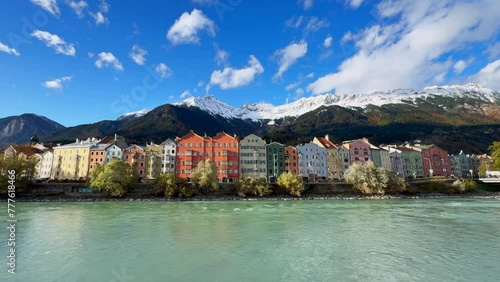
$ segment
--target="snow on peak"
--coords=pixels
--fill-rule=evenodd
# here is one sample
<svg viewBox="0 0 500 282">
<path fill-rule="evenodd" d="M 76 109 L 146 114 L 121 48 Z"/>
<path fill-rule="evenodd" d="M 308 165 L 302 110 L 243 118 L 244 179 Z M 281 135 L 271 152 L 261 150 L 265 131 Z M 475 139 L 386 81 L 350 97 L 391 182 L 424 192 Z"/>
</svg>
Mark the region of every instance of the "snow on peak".
<svg viewBox="0 0 500 282">
<path fill-rule="evenodd" d="M 151 111 L 147 109 L 143 109 L 141 110 L 127 113 L 117 118 L 117 120 L 121 120 L 123 119 L 137 117 L 141 117 Z"/>
<path fill-rule="evenodd" d="M 486 102 L 494 102 L 500 93 L 476 84 L 466 84 L 464 85 L 436 86 L 427 87 L 422 90 L 404 89 L 398 89 L 386 91 L 375 91 L 367 93 L 353 94 L 326 94 L 315 96 L 301 98 L 293 102 L 281 105 L 275 106 L 269 103 L 261 103 L 245 104 L 238 108 L 232 106 L 222 102 L 212 95 L 208 95 L 203 97 L 191 97 L 174 105 L 185 106 L 192 106 L 197 107 L 214 115 L 220 115 L 227 118 L 233 118 L 250 119 L 255 121 L 265 119 L 273 120 L 289 116 L 295 117 L 299 116 L 323 106 L 331 106 L 335 105 L 348 108 L 359 107 L 364 108 L 368 105 L 372 105 L 379 106 L 387 104 L 396 104 L 419 98 L 426 98 L 430 96 L 447 96 L 453 98 L 472 98 L 482 100 Z"/>
</svg>

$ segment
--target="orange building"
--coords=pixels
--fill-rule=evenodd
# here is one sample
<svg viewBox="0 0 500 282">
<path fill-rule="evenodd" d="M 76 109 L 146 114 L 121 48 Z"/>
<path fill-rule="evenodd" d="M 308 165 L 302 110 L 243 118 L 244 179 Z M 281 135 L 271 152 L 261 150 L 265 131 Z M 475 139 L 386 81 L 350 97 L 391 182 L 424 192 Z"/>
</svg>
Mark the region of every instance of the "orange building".
<svg viewBox="0 0 500 282">
<path fill-rule="evenodd" d="M 90 148 L 89 174 L 91 174 L 96 165 L 99 164 L 101 165 L 105 163 L 106 148 L 110 145 L 107 144 L 98 144 Z"/>
<path fill-rule="evenodd" d="M 203 137 L 195 133 L 191 130 L 186 136 L 176 138 L 177 151 L 175 173 L 176 177 L 184 178 L 189 180 L 191 172 L 198 166 L 199 162 L 207 159 L 211 160 L 215 163 L 217 170 L 217 176 L 220 182 L 231 182 L 239 178 L 239 140 L 223 132 L 218 134 L 212 138 L 207 136 Z"/>
<path fill-rule="evenodd" d="M 177 153 L 175 167 L 175 173 L 176 177 L 184 178 L 189 180 L 192 170 L 197 167 L 198 163 L 203 160 L 212 158 L 211 150 L 212 139 L 208 137 L 203 137 L 195 133 L 191 130 L 188 134 L 182 137 L 176 137 Z"/>
<path fill-rule="evenodd" d="M 128 162 L 131 166 L 133 168 L 135 168 L 138 174 L 139 178 L 144 178 L 146 175 L 146 151 L 144 147 L 136 145 L 131 145 L 123 150 L 123 154 L 122 157 L 124 161 Z"/>
<path fill-rule="evenodd" d="M 217 169 L 217 175 L 220 182 L 232 182 L 239 178 L 239 140 L 235 135 L 234 137 L 223 132 L 221 132 L 212 138 L 212 145 L 213 159 L 216 165 Z"/>
<path fill-rule="evenodd" d="M 289 146 L 285 147 L 285 172 L 290 172 L 296 174 L 298 174 L 298 168 L 297 164 L 298 160 L 298 155 L 297 148 L 292 146 Z"/>
</svg>

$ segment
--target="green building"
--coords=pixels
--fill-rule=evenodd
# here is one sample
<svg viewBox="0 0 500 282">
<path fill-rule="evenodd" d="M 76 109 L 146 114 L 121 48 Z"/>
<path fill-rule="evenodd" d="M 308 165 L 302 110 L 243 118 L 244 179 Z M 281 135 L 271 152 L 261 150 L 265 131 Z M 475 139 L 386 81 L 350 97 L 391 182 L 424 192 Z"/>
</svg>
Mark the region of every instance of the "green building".
<svg viewBox="0 0 500 282">
<path fill-rule="evenodd" d="M 271 143 L 266 145 L 267 165 L 267 177 L 268 181 L 273 182 L 284 172 L 284 160 L 285 156 L 284 151 L 284 145 L 276 142 Z"/>
</svg>

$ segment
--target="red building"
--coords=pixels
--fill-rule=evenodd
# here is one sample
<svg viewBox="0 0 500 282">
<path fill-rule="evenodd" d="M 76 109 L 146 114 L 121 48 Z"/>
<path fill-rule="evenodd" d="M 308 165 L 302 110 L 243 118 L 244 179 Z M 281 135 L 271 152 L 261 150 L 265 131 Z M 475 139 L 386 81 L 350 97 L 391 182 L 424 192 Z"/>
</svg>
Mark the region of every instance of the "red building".
<svg viewBox="0 0 500 282">
<path fill-rule="evenodd" d="M 195 133 L 191 130 L 188 134 L 180 138 L 176 138 L 177 152 L 175 168 L 175 173 L 176 177 L 184 178 L 189 180 L 191 172 L 198 166 L 199 162 L 207 159 L 213 161 L 217 170 L 217 176 L 220 182 L 232 182 L 239 178 L 239 140 L 223 132 L 219 133 L 214 137 L 203 137 Z"/>
<path fill-rule="evenodd" d="M 290 172 L 294 174 L 298 174 L 298 164 L 297 166 L 298 159 L 298 155 L 297 148 L 292 146 L 287 146 L 284 153 L 285 155 L 285 164 L 284 168 L 285 172 Z"/>
<path fill-rule="evenodd" d="M 449 177 L 452 173 L 447 151 L 436 146 L 432 144 L 433 145 L 422 145 L 406 146 L 411 148 L 420 152 L 422 156 L 422 159 L 424 171 L 424 175 L 427 177 L 440 176 Z"/>
<path fill-rule="evenodd" d="M 124 161 L 128 162 L 131 166 L 133 168 L 135 168 L 138 174 L 139 178 L 144 178 L 146 175 L 146 152 L 144 147 L 136 145 L 131 145 L 123 150 L 123 153 L 122 157 Z"/>
</svg>

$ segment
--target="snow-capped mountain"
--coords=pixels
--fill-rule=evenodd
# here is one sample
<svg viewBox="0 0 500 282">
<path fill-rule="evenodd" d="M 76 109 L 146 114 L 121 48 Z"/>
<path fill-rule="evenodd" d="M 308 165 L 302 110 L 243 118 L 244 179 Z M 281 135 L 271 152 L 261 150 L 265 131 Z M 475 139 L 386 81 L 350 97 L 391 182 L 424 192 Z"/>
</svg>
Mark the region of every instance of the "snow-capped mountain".
<svg viewBox="0 0 500 282">
<path fill-rule="evenodd" d="M 139 117 L 141 117 L 151 111 L 147 109 L 143 109 L 138 111 L 127 113 L 117 118 L 117 120 L 121 120 L 130 118 Z"/>
<path fill-rule="evenodd" d="M 289 116 L 293 117 L 300 116 L 316 109 L 322 106 L 331 106 L 335 105 L 349 108 L 358 107 L 364 108 L 369 105 L 381 106 L 387 104 L 399 104 L 414 101 L 419 98 L 426 99 L 430 97 L 469 98 L 490 103 L 500 100 L 500 93 L 476 84 L 468 84 L 464 85 L 438 86 L 425 87 L 423 90 L 399 89 L 387 91 L 375 91 L 367 93 L 357 94 L 327 94 L 304 98 L 298 100 L 291 103 L 275 106 L 268 103 L 262 103 L 246 104 L 238 108 L 227 104 L 210 95 L 202 97 L 191 97 L 174 105 L 181 106 L 193 106 L 210 113 L 214 115 L 220 115 L 226 118 L 231 118 L 250 119 L 254 121 L 266 119 L 273 120 Z"/>
</svg>

